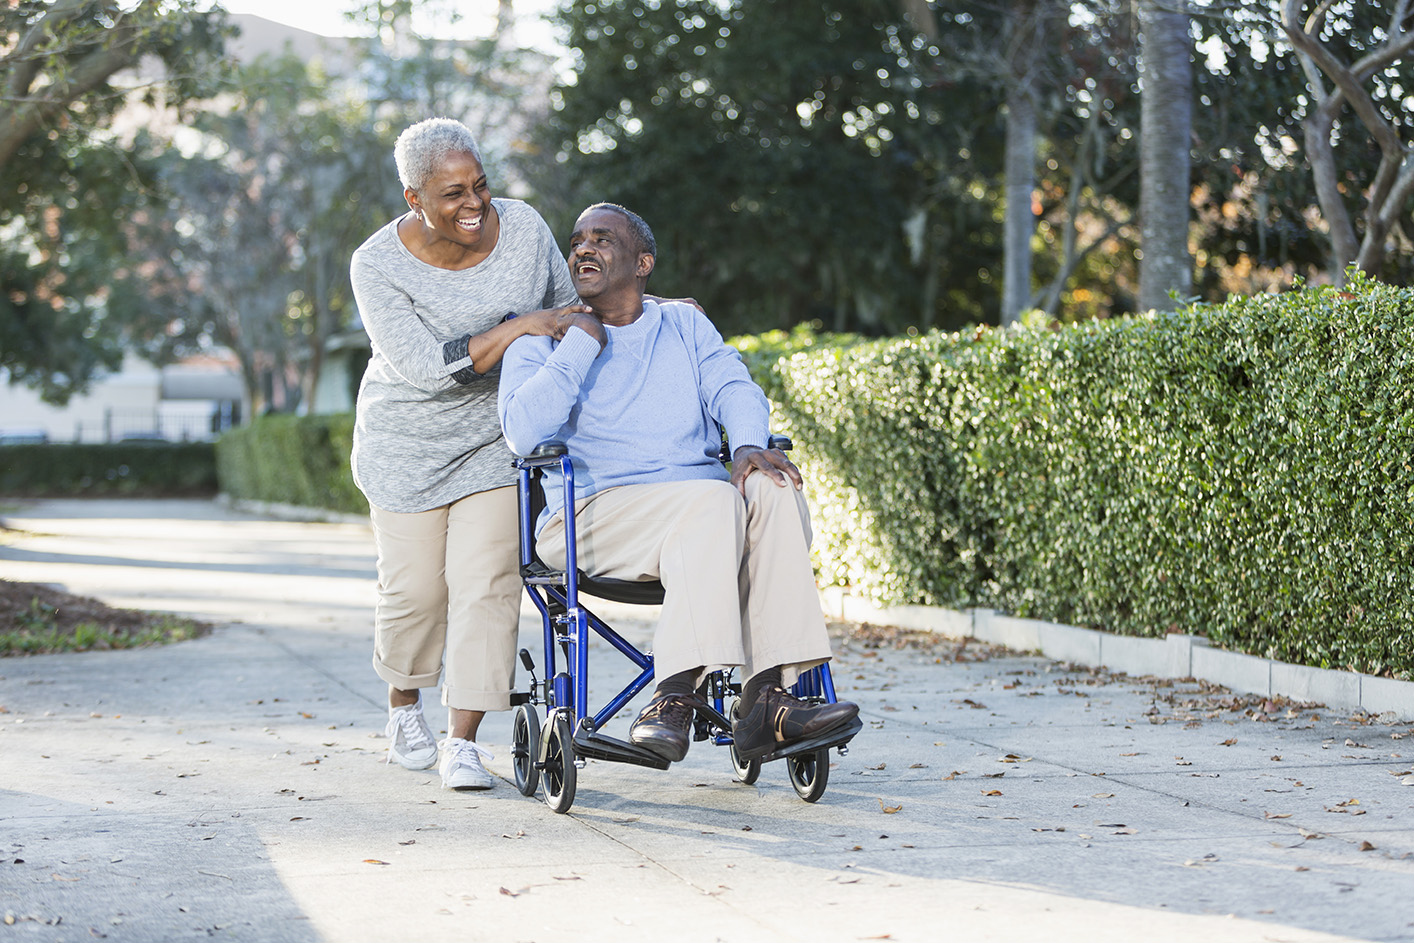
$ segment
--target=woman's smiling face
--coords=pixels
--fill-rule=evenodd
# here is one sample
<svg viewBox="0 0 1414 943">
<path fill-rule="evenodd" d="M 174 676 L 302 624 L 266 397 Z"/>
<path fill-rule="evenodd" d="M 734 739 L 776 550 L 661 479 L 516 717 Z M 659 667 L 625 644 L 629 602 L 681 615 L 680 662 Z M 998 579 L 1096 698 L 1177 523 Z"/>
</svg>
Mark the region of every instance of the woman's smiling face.
<svg viewBox="0 0 1414 943">
<path fill-rule="evenodd" d="M 494 244 L 494 237 L 487 241 L 490 228 L 491 195 L 486 175 L 480 161 L 469 152 L 451 152 L 441 161 L 420 191 L 406 190 L 405 195 L 413 210 L 420 210 L 424 226 L 431 230 L 430 237 L 444 239 L 472 252 L 488 252 Z"/>
</svg>

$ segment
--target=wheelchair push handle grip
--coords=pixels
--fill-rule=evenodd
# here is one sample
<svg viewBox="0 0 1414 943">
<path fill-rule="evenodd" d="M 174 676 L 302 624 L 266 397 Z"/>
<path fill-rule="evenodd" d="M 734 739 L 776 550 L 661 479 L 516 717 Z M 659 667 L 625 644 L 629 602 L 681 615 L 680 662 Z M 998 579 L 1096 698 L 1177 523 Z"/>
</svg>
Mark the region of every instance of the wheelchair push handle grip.
<svg viewBox="0 0 1414 943">
<path fill-rule="evenodd" d="M 556 440 L 552 440 L 538 444 L 528 455 L 516 456 L 515 466 L 525 468 L 535 468 L 558 463 L 561 456 L 568 454 L 568 447 L 563 443 Z"/>
<path fill-rule="evenodd" d="M 768 444 L 768 448 L 777 449 L 784 452 L 792 451 L 793 447 L 793 442 L 788 436 L 774 434 L 769 437 Z"/>
</svg>

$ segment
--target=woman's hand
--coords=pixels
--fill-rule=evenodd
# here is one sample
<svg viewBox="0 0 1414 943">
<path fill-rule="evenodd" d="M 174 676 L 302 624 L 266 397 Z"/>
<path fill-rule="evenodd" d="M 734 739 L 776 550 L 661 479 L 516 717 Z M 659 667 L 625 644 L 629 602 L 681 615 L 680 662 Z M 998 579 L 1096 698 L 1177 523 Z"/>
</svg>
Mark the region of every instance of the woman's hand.
<svg viewBox="0 0 1414 943">
<path fill-rule="evenodd" d="M 701 313 L 705 314 L 705 310 L 702 305 L 693 298 L 689 297 L 683 298 L 665 298 L 650 294 L 644 294 L 645 299 L 654 301 L 656 303 L 673 302 L 677 302 L 689 304 L 693 306 Z"/>
</svg>

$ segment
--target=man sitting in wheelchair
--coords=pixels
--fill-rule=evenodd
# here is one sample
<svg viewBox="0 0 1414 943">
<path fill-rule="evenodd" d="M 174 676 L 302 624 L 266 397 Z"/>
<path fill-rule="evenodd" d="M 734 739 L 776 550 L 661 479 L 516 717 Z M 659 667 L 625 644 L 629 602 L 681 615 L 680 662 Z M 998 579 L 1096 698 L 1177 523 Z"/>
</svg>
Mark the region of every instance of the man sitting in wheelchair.
<svg viewBox="0 0 1414 943">
<path fill-rule="evenodd" d="M 559 440 L 571 451 L 576 485 L 575 519 L 579 568 L 597 577 L 662 581 L 665 597 L 653 640 L 655 693 L 631 727 L 630 741 L 674 763 L 687 754 L 697 686 L 708 670 L 744 665 L 740 715 L 731 732 L 742 760 L 753 760 L 851 723 L 859 711 L 853 702 L 806 703 L 785 690 L 800 673 L 829 660 L 831 653 L 809 556 L 811 529 L 799 471 L 780 450 L 768 449 L 770 405 L 734 351 L 704 315 L 691 304 L 644 299 L 657 251 L 653 234 L 641 217 L 618 205 L 596 203 L 578 217 L 567 258 L 578 294 L 594 313 L 578 315 L 561 340 L 527 335 L 513 342 L 503 360 L 498 409 L 511 450 L 524 456 L 544 441 Z M 546 508 L 536 525 L 536 549 L 546 564 L 565 565 L 563 484 L 557 469 L 545 478 Z M 730 474 L 719 461 L 722 428 L 732 451 Z"/>
</svg>

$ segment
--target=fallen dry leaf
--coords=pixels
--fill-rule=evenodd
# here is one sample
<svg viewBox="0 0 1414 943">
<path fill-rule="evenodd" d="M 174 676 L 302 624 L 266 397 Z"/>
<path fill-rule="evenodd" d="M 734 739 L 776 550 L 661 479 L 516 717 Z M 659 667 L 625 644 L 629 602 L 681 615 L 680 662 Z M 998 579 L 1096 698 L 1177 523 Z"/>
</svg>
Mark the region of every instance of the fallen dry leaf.
<svg viewBox="0 0 1414 943">
<path fill-rule="evenodd" d="M 880 804 L 881 810 L 884 814 L 894 814 L 898 812 L 902 809 L 902 805 L 890 806 L 886 806 L 881 798 L 877 800 Z"/>
<path fill-rule="evenodd" d="M 1230 746 L 1234 745 L 1238 742 L 1236 738 L 1230 738 L 1223 741 L 1219 744 L 1225 746 Z"/>
<path fill-rule="evenodd" d="M 376 859 L 364 859 L 363 862 L 364 863 L 381 866 L 386 866 L 391 863 L 384 861 Z"/>
<path fill-rule="evenodd" d="M 498 892 L 502 895 L 514 898 L 520 895 L 516 892 L 514 892 L 505 887 L 500 887 Z"/>
<path fill-rule="evenodd" d="M 999 790 L 992 789 L 994 790 L 983 790 L 981 794 L 985 796 L 1001 796 L 1004 794 Z"/>
<path fill-rule="evenodd" d="M 1264 814 L 1266 819 L 1287 819 L 1291 817 L 1292 813 L 1274 813 L 1266 812 Z"/>
<path fill-rule="evenodd" d="M 1092 798 L 1103 799 L 1114 798 L 1114 794 L 1108 793 L 1098 793 L 1096 794 L 1092 794 Z"/>
<path fill-rule="evenodd" d="M 1368 841 L 1362 841 L 1358 849 L 1362 852 L 1376 850 L 1376 846 Z"/>
</svg>

